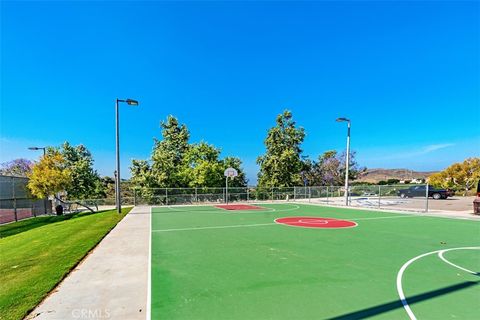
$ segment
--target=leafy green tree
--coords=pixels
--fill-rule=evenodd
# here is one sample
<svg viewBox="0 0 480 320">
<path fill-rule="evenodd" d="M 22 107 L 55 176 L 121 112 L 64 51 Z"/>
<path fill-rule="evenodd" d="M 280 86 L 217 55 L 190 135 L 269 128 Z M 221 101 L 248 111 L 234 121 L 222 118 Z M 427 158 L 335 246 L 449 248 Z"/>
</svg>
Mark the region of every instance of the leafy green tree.
<svg viewBox="0 0 480 320">
<path fill-rule="evenodd" d="M 32 172 L 28 174 L 29 180 L 27 187 L 33 195 L 39 198 L 44 198 L 64 190 L 72 185 L 72 173 L 67 166 L 65 159 L 59 151 L 55 150 L 51 150 L 47 155 L 43 156 L 39 162 L 33 165 Z"/>
<path fill-rule="evenodd" d="M 241 167 L 241 161 L 237 158 L 229 157 L 220 160 L 220 149 L 203 141 L 195 144 L 189 144 L 189 138 L 190 134 L 186 125 L 180 124 L 175 117 L 169 116 L 165 122 L 161 122 L 162 134 L 162 140 L 155 140 L 150 161 L 140 160 L 133 160 L 131 165 L 132 181 L 135 186 L 140 188 L 144 198 L 158 196 L 150 188 L 179 187 L 222 187 L 224 183 L 223 173 L 227 166 L 235 167 L 239 172 L 239 178 L 234 179 L 233 186 L 246 185 L 245 175 Z"/>
<path fill-rule="evenodd" d="M 315 182 L 318 181 L 319 172 L 318 174 L 318 166 L 316 162 L 310 159 L 304 157 L 303 162 L 303 167 L 301 172 L 300 173 L 302 180 L 304 185 L 317 185 L 319 184 Z"/>
<path fill-rule="evenodd" d="M 302 150 L 300 146 L 304 139 L 305 133 L 303 128 L 297 127 L 290 111 L 286 110 L 283 113 L 278 115 L 276 119 L 276 125 L 268 130 L 267 136 L 264 142 L 266 147 L 266 153 L 257 158 L 257 162 L 260 166 L 260 171 L 258 175 L 258 185 L 261 187 L 287 187 L 302 184 L 301 171 L 304 167 L 301 157 Z"/>
<path fill-rule="evenodd" d="M 135 186 L 140 187 L 152 187 L 156 185 L 154 177 L 152 173 L 151 167 L 148 161 L 144 160 L 136 160 L 134 159 L 130 168 L 132 176 L 130 180 Z"/>
<path fill-rule="evenodd" d="M 386 183 L 386 184 L 391 185 L 392 185 L 400 183 L 400 180 L 398 179 L 391 178 L 387 180 Z"/>
<path fill-rule="evenodd" d="M 107 176 L 103 176 L 105 177 L 102 177 L 96 182 L 95 187 L 95 191 L 96 197 L 101 198 L 110 198 L 110 199 L 115 197 L 115 182 L 113 178 Z"/>
<path fill-rule="evenodd" d="M 96 181 L 95 186 L 95 194 L 94 198 L 98 199 L 109 198 L 115 198 L 115 181 L 114 177 L 109 177 L 103 176 L 105 177 L 100 177 L 98 181 Z M 112 183 L 106 183 L 105 179 L 107 179 L 112 181 Z M 122 192 L 124 191 L 123 189 L 125 188 L 122 183 Z"/>
<path fill-rule="evenodd" d="M 227 157 L 223 160 L 220 159 L 220 149 L 208 144 L 204 142 L 199 142 L 201 143 L 191 145 L 186 154 L 184 164 L 184 169 L 181 174 L 184 181 L 188 181 L 188 187 L 200 187 L 204 186 L 217 187 L 223 187 L 225 184 L 224 170 L 233 166 L 238 172 L 238 176 L 229 182 L 229 186 L 234 187 L 243 187 L 247 185 L 246 177 L 242 168 L 242 164 L 240 158 L 231 157 Z"/>
<path fill-rule="evenodd" d="M 188 185 L 179 174 L 184 161 L 185 155 L 189 148 L 189 140 L 190 134 L 185 124 L 179 124 L 178 120 L 172 116 L 168 116 L 166 121 L 161 121 L 162 135 L 163 139 L 160 141 L 155 139 L 154 146 L 151 158 L 152 162 L 150 175 L 152 175 L 150 183 L 154 182 L 155 186 L 162 187 L 172 187 L 170 186 L 185 187 Z M 146 172 L 145 163 L 142 163 L 143 172 Z M 136 173 L 132 171 L 132 176 Z M 148 179 L 146 177 L 141 179 Z"/>
<path fill-rule="evenodd" d="M 245 172 L 243 171 L 242 162 L 239 158 L 235 157 L 227 157 L 223 160 L 222 173 L 222 177 L 223 175 L 225 170 L 230 167 L 236 169 L 238 173 L 238 176 L 234 178 L 235 179 L 229 181 L 229 186 L 232 187 L 246 187 L 248 183 Z"/>
<path fill-rule="evenodd" d="M 94 198 L 102 194 L 100 177 L 93 167 L 94 160 L 89 150 L 83 145 L 73 146 L 69 143 L 65 141 L 60 148 L 49 148 L 47 152 L 49 155 L 55 150 L 60 152 L 63 157 L 65 166 L 70 170 L 73 183 L 67 185 L 65 190 L 69 199 L 83 199 Z"/>
<path fill-rule="evenodd" d="M 188 150 L 185 156 L 183 170 L 181 171 L 182 181 L 188 184 L 189 187 L 212 186 L 220 186 L 223 179 L 222 165 L 219 160 L 220 150 L 214 146 L 201 141 L 200 143 L 191 145 Z"/>
</svg>

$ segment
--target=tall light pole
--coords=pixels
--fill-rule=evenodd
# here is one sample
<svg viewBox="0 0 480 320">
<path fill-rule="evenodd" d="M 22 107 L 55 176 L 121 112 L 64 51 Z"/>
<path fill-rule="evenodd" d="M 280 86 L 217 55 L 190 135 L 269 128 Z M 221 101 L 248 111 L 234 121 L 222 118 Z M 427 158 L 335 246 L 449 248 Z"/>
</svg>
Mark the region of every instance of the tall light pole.
<svg viewBox="0 0 480 320">
<path fill-rule="evenodd" d="M 345 203 L 347 207 L 349 205 L 348 200 L 349 176 L 349 172 L 350 142 L 350 131 L 351 123 L 349 119 L 343 117 L 341 118 L 337 118 L 336 121 L 339 122 L 347 122 L 347 136 L 346 157 L 346 163 L 345 184 Z"/>
<path fill-rule="evenodd" d="M 27 149 L 36 151 L 39 150 L 43 150 L 43 154 L 45 157 L 46 153 L 46 147 L 30 147 Z"/>
<path fill-rule="evenodd" d="M 115 103 L 116 123 L 116 177 L 115 181 L 116 191 L 116 208 L 118 213 L 121 213 L 121 190 L 120 183 L 121 185 L 120 164 L 120 159 L 119 136 L 119 103 L 124 102 L 132 106 L 138 106 L 138 101 L 131 99 L 122 100 L 117 98 Z"/>
</svg>

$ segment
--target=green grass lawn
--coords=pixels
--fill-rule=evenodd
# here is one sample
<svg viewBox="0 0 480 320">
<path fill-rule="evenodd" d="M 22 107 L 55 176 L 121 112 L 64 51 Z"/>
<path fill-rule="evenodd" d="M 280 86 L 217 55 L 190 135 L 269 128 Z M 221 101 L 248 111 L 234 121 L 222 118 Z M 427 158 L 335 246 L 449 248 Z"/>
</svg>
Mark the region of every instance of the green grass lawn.
<svg viewBox="0 0 480 320">
<path fill-rule="evenodd" d="M 410 259 L 428 252 L 452 248 L 480 246 L 480 221 L 475 221 L 316 206 L 300 204 L 260 204 L 265 210 L 241 211 L 227 211 L 213 207 L 172 207 L 152 208 L 152 319 L 333 319 L 337 320 L 356 319 L 408 319 L 397 292 L 396 279 L 400 268 Z M 463 271 L 444 262 L 435 254 L 419 259 L 406 269 L 402 281 L 406 297 L 418 319 L 478 319 L 480 307 L 480 276 Z M 341 229 L 319 229 L 295 227 L 275 224 L 274 219 L 292 216 L 323 217 L 352 220 L 358 223 L 358 227 Z M 447 252 L 446 258 L 453 263 L 476 272 L 480 271 L 480 250 L 458 250 Z"/>
<path fill-rule="evenodd" d="M 56 216 L 40 217 L 0 226 L 0 320 L 21 319 L 29 313 L 69 272 L 91 249 L 95 247 L 108 232 L 132 209 L 124 208 L 121 215 L 112 210 L 95 213 L 81 213 L 64 216 Z"/>
</svg>

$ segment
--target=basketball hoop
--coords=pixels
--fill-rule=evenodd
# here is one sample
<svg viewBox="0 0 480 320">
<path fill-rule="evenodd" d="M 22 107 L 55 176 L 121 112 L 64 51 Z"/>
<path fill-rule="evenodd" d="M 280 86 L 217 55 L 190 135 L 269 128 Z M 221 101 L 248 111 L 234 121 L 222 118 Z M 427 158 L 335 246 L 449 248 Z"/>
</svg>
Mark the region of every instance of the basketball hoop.
<svg viewBox="0 0 480 320">
<path fill-rule="evenodd" d="M 224 172 L 224 176 L 226 177 L 225 182 L 225 202 L 228 206 L 228 177 L 230 177 L 232 179 L 237 176 L 238 176 L 238 173 L 236 169 L 229 167 L 231 168 L 227 168 Z"/>
<path fill-rule="evenodd" d="M 224 172 L 224 176 L 227 177 L 229 177 L 233 179 L 234 177 L 238 176 L 238 173 L 236 169 L 232 168 L 227 168 Z"/>
</svg>

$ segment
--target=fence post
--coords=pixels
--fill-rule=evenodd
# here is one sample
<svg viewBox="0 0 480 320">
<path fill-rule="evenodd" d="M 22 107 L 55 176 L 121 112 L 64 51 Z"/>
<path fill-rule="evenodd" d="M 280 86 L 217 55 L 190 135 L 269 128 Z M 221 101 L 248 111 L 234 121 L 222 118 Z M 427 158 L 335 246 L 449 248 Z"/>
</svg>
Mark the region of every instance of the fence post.
<svg viewBox="0 0 480 320">
<path fill-rule="evenodd" d="M 246 190 L 247 198 L 247 202 L 249 202 L 249 189 L 247 186 Z"/>
<path fill-rule="evenodd" d="M 294 186 L 294 201 L 296 201 L 296 186 Z"/>
<path fill-rule="evenodd" d="M 165 195 L 166 197 L 165 202 L 167 206 L 168 204 L 168 188 L 165 188 Z"/>
<path fill-rule="evenodd" d="M 13 200 L 14 212 L 15 221 L 18 221 L 17 212 L 17 207 L 15 191 L 15 180 L 13 176 L 12 179 L 12 196 Z"/>
<path fill-rule="evenodd" d="M 198 202 L 198 196 L 197 187 L 195 187 L 195 202 L 199 203 Z"/>
<path fill-rule="evenodd" d="M 425 212 L 427 213 L 429 209 L 429 202 L 428 204 L 429 198 L 429 186 L 427 182 L 426 189 L 426 197 L 425 208 Z"/>
<path fill-rule="evenodd" d="M 308 190 L 309 198 L 309 202 L 311 202 L 311 188 L 309 185 Z"/>
<path fill-rule="evenodd" d="M 271 189 L 272 201 L 274 201 L 274 189 L 273 185 Z"/>
<path fill-rule="evenodd" d="M 329 201 L 329 188 L 327 185 L 326 190 L 326 202 L 328 205 Z"/>
<path fill-rule="evenodd" d="M 380 210 L 381 206 L 381 185 L 379 185 L 378 188 L 378 199 L 379 197 L 378 203 L 378 207 Z"/>
<path fill-rule="evenodd" d="M 44 198 L 43 200 L 43 204 L 45 213 L 46 216 L 48 214 L 47 209 L 47 205 L 46 201 L 48 201 L 48 200 Z"/>
</svg>

